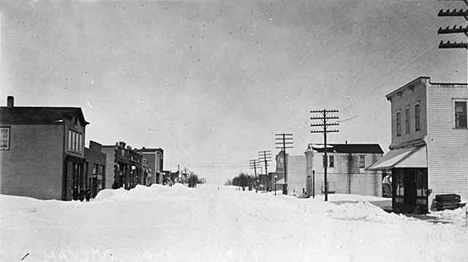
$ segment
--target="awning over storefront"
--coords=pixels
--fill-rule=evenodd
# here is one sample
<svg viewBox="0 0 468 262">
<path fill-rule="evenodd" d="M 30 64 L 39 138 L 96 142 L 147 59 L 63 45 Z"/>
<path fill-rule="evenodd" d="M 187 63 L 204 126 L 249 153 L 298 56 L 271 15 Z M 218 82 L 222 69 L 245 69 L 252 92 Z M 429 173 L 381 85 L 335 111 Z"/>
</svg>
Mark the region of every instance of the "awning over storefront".
<svg viewBox="0 0 468 262">
<path fill-rule="evenodd" d="M 395 168 L 427 168 L 427 164 L 426 145 L 421 147 L 416 147 L 396 149 L 392 150 L 385 155 L 378 161 L 369 167 L 368 166 L 367 170 L 381 170 Z"/>
</svg>

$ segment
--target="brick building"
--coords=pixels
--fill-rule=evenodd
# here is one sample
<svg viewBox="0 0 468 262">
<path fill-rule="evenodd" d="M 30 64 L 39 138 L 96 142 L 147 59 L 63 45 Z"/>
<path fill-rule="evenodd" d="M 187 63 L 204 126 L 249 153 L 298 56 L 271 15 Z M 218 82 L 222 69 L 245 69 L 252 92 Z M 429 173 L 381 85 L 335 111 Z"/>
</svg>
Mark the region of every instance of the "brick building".
<svg viewBox="0 0 468 262">
<path fill-rule="evenodd" d="M 138 184 L 144 184 L 144 175 L 142 163 L 142 156 L 136 149 L 132 149 L 130 146 L 126 146 L 125 142 L 119 142 L 114 145 L 103 145 L 102 150 L 106 155 L 106 159 L 105 180 L 104 185 L 106 189 L 115 189 L 120 188 L 129 189 L 133 188 Z"/>
<path fill-rule="evenodd" d="M 328 164 L 327 171 L 328 191 L 336 193 L 365 195 L 382 196 L 382 172 L 378 171 L 366 170 L 367 167 L 375 163 L 382 157 L 383 152 L 379 144 L 350 144 L 346 143 L 344 144 L 331 144 L 327 145 Z M 321 144 L 309 144 L 305 153 L 306 159 L 306 191 L 308 195 L 324 193 L 324 146 Z"/>
<path fill-rule="evenodd" d="M 91 197 L 95 197 L 99 191 L 105 188 L 105 180 L 106 174 L 105 176 L 106 164 L 106 154 L 102 152 L 102 145 L 94 141 L 90 141 L 89 148 L 85 148 L 84 154 L 86 160 L 85 171 L 86 169 L 87 186 L 91 191 Z"/>
<path fill-rule="evenodd" d="M 419 77 L 385 96 L 391 103 L 391 139 L 390 151 L 378 162 L 368 169 L 375 170 L 391 170 L 393 195 L 392 202 L 393 209 L 398 212 L 419 213 L 426 213 L 431 206 L 436 195 L 441 194 L 458 194 L 466 202 L 468 191 L 468 132 L 467 123 L 468 85 L 464 83 L 431 83 L 429 77 Z"/>
<path fill-rule="evenodd" d="M 25 196 L 41 199 L 51 199 L 66 200 L 77 199 L 79 194 L 83 193 L 86 185 L 84 169 L 84 146 L 86 125 L 89 124 L 85 119 L 81 108 L 71 107 L 20 107 L 14 106 L 14 98 L 9 95 L 6 107 L 0 107 L 0 189 L 2 194 Z"/>
</svg>

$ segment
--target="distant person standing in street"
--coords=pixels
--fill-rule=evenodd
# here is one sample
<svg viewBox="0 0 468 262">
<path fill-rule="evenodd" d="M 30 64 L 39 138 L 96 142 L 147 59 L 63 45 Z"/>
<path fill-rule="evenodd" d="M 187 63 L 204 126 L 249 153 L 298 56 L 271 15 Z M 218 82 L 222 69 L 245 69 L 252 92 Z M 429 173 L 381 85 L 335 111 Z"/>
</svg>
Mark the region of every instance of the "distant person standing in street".
<svg viewBox="0 0 468 262">
<path fill-rule="evenodd" d="M 87 202 L 91 201 L 90 200 L 91 194 L 91 190 L 90 189 L 86 189 L 85 194 L 86 203 Z"/>
<path fill-rule="evenodd" d="M 383 196 L 386 197 L 391 197 L 392 195 L 392 186 L 391 188 L 392 183 L 391 179 L 391 175 L 387 174 L 384 173 L 384 177 L 382 182 Z"/>
</svg>

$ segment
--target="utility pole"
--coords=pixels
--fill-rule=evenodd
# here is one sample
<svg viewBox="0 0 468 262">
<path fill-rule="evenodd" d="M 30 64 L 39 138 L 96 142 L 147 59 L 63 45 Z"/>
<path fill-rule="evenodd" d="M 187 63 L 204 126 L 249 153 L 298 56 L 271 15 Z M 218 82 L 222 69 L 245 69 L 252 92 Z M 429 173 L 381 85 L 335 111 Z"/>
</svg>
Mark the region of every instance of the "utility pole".
<svg viewBox="0 0 468 262">
<path fill-rule="evenodd" d="M 446 11 L 440 10 L 438 14 L 439 17 L 464 17 L 466 22 L 468 23 L 468 9 L 465 10 L 463 9 L 458 10 L 454 9 L 451 12 L 448 8 Z M 446 27 L 445 29 L 441 28 L 438 29 L 438 34 L 446 34 L 463 33 L 468 39 L 468 25 L 464 26 L 466 27 L 460 26 L 457 29 L 457 26 L 453 26 L 452 28 Z M 445 44 L 442 40 L 438 47 L 441 49 L 447 49 L 462 48 L 467 49 L 467 64 L 468 62 L 468 45 L 467 41 L 458 43 L 457 42 L 451 43 L 448 40 Z M 466 209 L 465 216 L 465 226 L 468 227 L 468 209 Z M 462 0 L 467 7 L 468 5 L 468 0 Z M 466 190 L 468 196 L 468 178 L 466 179 L 467 186 Z M 448 1 L 456 1 L 454 0 L 445 0 Z"/>
<path fill-rule="evenodd" d="M 255 159 L 251 160 L 249 160 L 249 164 L 251 169 L 254 169 L 254 179 L 255 189 L 257 193 L 258 191 L 257 174 L 256 169 L 257 171 L 257 166 L 259 166 L 259 160 Z"/>
<path fill-rule="evenodd" d="M 439 17 L 464 17 L 467 23 L 468 21 L 468 9 L 466 10 L 462 9 L 458 10 L 454 9 L 451 12 L 449 9 L 445 10 L 441 9 L 438 14 Z M 451 28 L 447 26 L 445 29 L 441 27 L 438 30 L 438 34 L 445 34 L 462 33 L 466 35 L 464 36 L 468 36 L 468 26 L 462 27 L 464 26 L 454 26 Z M 455 42 L 453 43 L 441 41 L 439 45 L 440 50 L 441 49 L 446 49 L 461 48 L 468 49 L 468 43 L 463 41 L 459 43 Z M 468 7 L 468 0 L 463 0 L 463 1 Z"/>
<path fill-rule="evenodd" d="M 271 161 L 271 151 L 269 150 L 265 150 L 263 151 L 259 151 L 258 154 L 259 159 L 257 159 L 261 162 L 264 162 L 265 170 L 265 175 L 268 176 L 268 171 L 267 166 L 268 168 L 268 162 Z"/>
<path fill-rule="evenodd" d="M 340 111 L 336 110 L 323 110 L 315 110 L 309 111 L 313 114 L 320 114 L 320 116 L 314 116 L 309 119 L 314 120 L 318 120 L 322 123 L 311 124 L 311 127 L 321 127 L 321 130 L 311 130 L 311 133 L 323 133 L 324 141 L 324 158 L 323 162 L 324 168 L 324 181 L 325 197 L 325 201 L 328 201 L 328 190 L 327 169 L 328 165 L 327 146 L 327 133 L 336 132 L 340 132 L 337 130 L 329 130 L 328 127 L 331 126 L 338 125 L 340 124 L 335 122 L 331 123 L 327 121 L 334 119 L 338 119 L 338 116 L 332 116 L 328 113 L 336 113 Z"/>
<path fill-rule="evenodd" d="M 276 149 L 281 149 L 283 153 L 283 169 L 284 179 L 285 183 L 283 189 L 283 194 L 287 195 L 288 193 L 287 171 L 287 155 L 286 151 L 287 147 L 289 149 L 293 148 L 293 134 L 289 134 L 283 133 L 281 134 L 275 134 L 275 141 Z"/>
</svg>

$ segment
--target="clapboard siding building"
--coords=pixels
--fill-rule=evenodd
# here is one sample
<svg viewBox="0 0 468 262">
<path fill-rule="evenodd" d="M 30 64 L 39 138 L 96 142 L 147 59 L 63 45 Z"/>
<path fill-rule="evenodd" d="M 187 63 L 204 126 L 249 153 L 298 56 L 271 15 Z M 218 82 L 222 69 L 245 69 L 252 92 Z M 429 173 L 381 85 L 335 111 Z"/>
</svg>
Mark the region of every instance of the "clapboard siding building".
<svg viewBox="0 0 468 262">
<path fill-rule="evenodd" d="M 328 191 L 332 193 L 350 194 L 382 196 L 382 172 L 366 170 L 365 168 L 378 161 L 383 156 L 383 151 L 379 144 L 327 144 L 328 165 L 327 169 Z M 306 150 L 305 155 L 307 160 L 306 163 L 307 194 L 310 195 L 324 193 L 324 155 L 325 147 L 321 144 L 309 144 Z"/>
<path fill-rule="evenodd" d="M 392 140 L 389 152 L 377 163 L 369 168 L 373 170 L 392 170 L 393 204 L 393 209 L 398 212 L 413 213 L 425 213 L 432 207 L 435 196 L 439 194 L 459 194 L 463 201 L 467 201 L 468 181 L 468 134 L 467 121 L 468 85 L 464 83 L 431 83 L 430 77 L 420 77 L 397 89 L 386 96 L 391 103 Z"/>
</svg>

